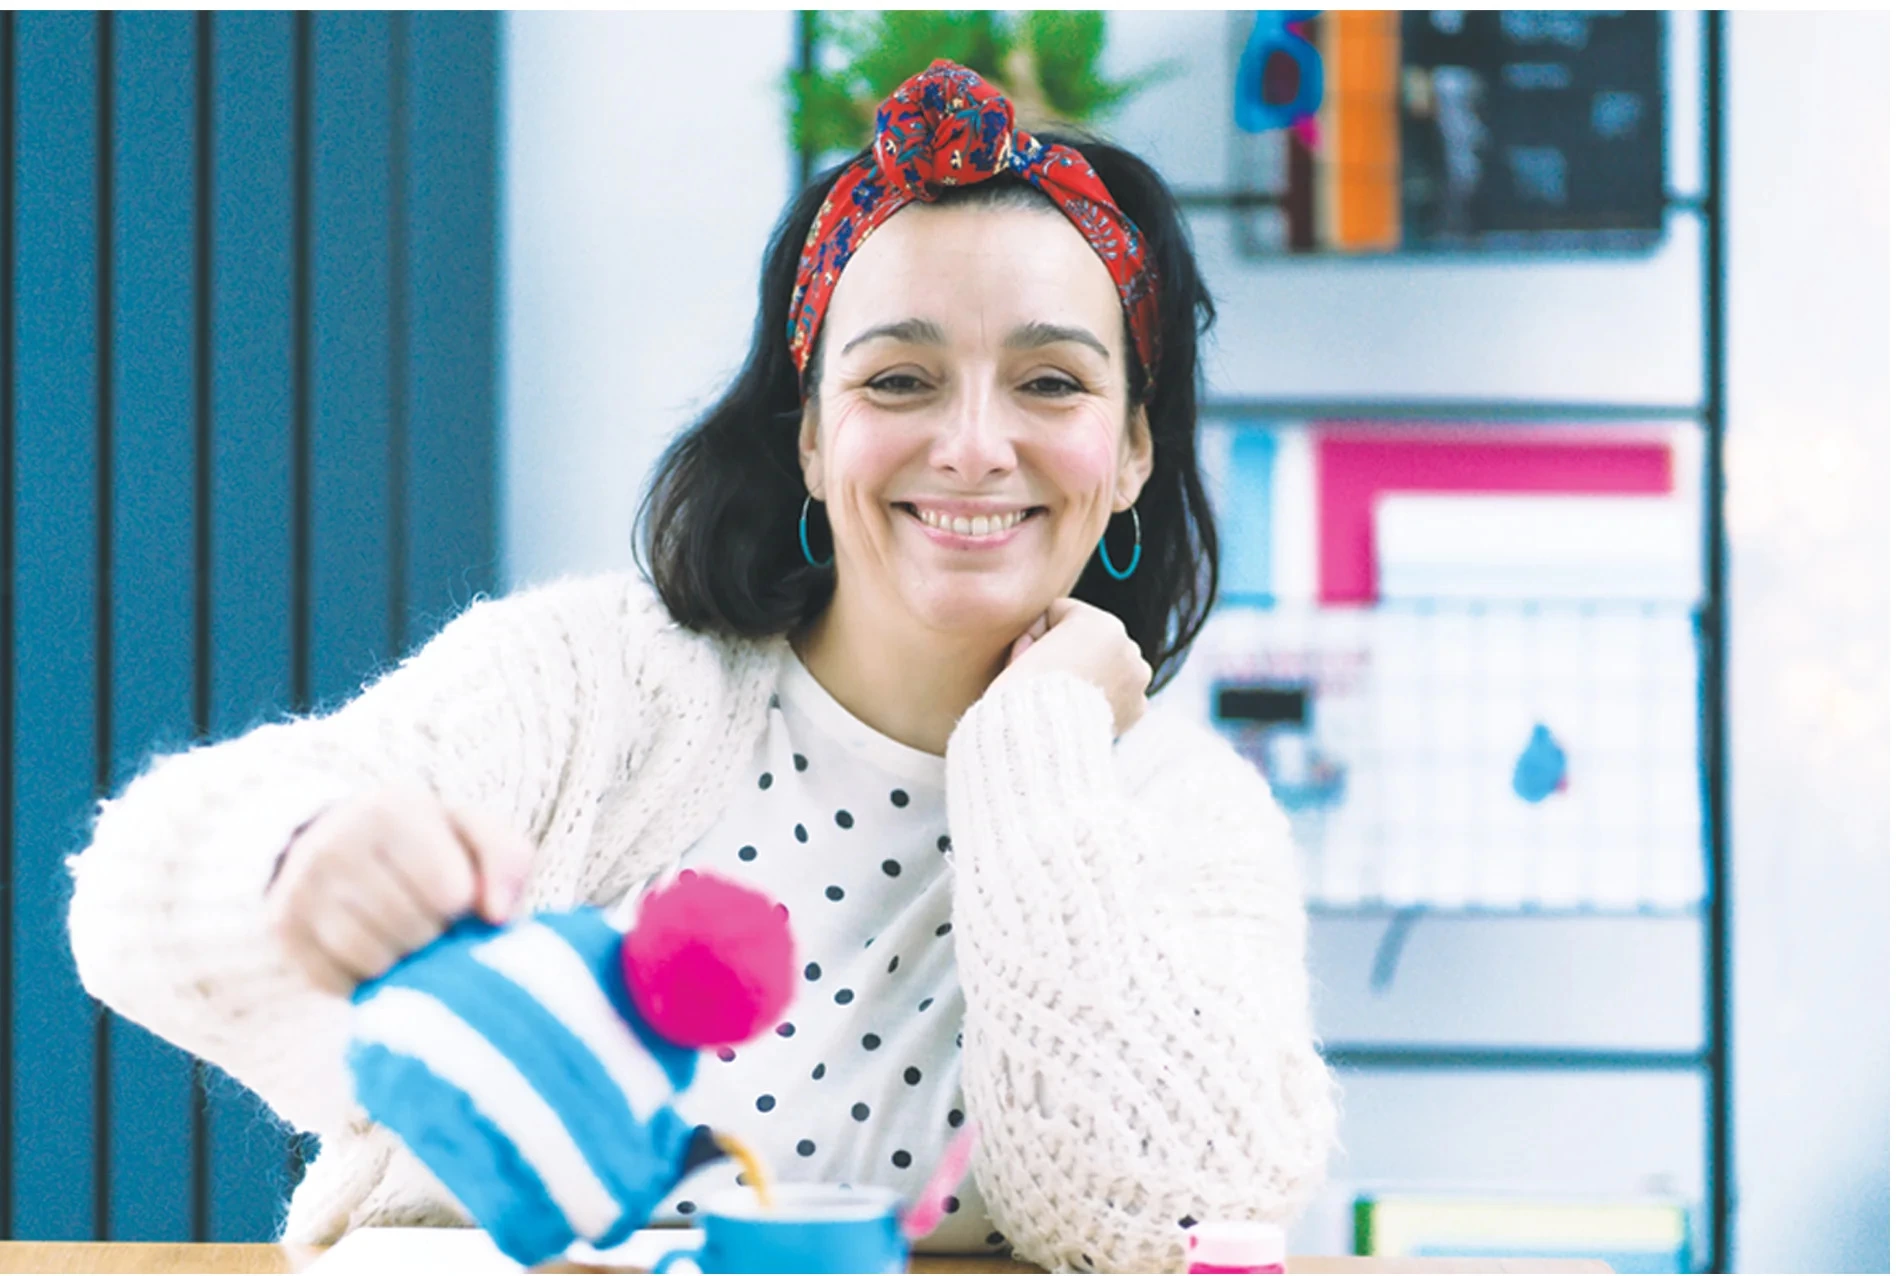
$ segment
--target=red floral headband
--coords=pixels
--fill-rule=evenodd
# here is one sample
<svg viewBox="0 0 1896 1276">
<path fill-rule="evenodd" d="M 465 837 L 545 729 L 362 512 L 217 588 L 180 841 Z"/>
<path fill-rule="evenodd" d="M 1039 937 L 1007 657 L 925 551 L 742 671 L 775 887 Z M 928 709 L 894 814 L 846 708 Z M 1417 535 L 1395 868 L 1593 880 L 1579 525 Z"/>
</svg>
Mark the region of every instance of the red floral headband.
<svg viewBox="0 0 1896 1276">
<path fill-rule="evenodd" d="M 913 201 L 933 202 L 945 187 L 972 185 L 1003 173 L 1015 174 L 1049 196 L 1098 254 L 1114 280 L 1150 387 L 1158 356 L 1158 279 L 1140 231 L 1118 208 L 1095 171 L 1080 153 L 1064 145 L 1045 145 L 1015 125 L 1010 99 L 973 71 L 947 60 L 939 60 L 898 88 L 878 109 L 872 153 L 844 169 L 819 210 L 804 245 L 789 314 L 788 341 L 799 374 L 805 371 L 830 299 L 845 265 L 870 232 Z"/>
</svg>

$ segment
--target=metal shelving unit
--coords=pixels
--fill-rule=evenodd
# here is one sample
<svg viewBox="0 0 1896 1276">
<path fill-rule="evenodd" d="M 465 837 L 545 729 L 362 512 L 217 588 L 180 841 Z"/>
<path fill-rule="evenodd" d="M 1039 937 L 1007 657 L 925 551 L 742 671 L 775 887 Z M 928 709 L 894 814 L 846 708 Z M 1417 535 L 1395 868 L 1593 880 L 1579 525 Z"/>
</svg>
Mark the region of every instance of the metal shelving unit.
<svg viewBox="0 0 1896 1276">
<path fill-rule="evenodd" d="M 1705 1102 L 1704 1257 L 1709 1272 L 1728 1269 L 1732 1221 L 1730 1099 L 1728 836 L 1725 666 L 1727 647 L 1722 445 L 1725 431 L 1724 56 L 1723 13 L 1703 15 L 1703 196 L 1669 196 L 1665 207 L 1698 217 L 1703 229 L 1701 275 L 1703 339 L 1702 402 L 1694 404 L 1559 403 L 1503 400 L 1369 401 L 1246 398 L 1206 401 L 1200 414 L 1209 419 L 1349 420 L 1570 425 L 1669 422 L 1694 422 L 1704 431 L 1703 594 L 1697 617 L 1700 684 L 1699 754 L 1707 893 L 1702 907 L 1705 1019 L 1700 1049 L 1590 1049 L 1339 1043 L 1325 1047 L 1326 1060 L 1341 1069 L 1389 1071 L 1491 1071 L 1692 1072 L 1703 1077 Z M 1181 191 L 1180 203 L 1188 209 L 1233 209 L 1271 203 L 1271 196 Z M 1367 268 L 1388 255 L 1324 256 L 1325 265 L 1353 260 Z M 1396 945 L 1408 910 L 1386 909 Z M 1483 254 L 1481 261 L 1521 260 L 1521 254 Z"/>
</svg>

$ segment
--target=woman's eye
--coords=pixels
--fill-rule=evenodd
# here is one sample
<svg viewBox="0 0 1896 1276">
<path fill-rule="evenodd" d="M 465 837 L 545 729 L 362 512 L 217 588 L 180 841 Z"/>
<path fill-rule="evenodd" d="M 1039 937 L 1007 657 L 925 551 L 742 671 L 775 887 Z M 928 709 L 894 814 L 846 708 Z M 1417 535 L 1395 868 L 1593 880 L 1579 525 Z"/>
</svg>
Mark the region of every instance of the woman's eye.
<svg viewBox="0 0 1896 1276">
<path fill-rule="evenodd" d="M 1080 392 L 1081 388 L 1076 382 L 1064 377 L 1048 375 L 1035 378 L 1024 386 L 1031 393 L 1039 396 L 1054 397 Z"/>
<path fill-rule="evenodd" d="M 907 374 L 887 374 L 867 383 L 870 390 L 883 393 L 904 394 L 913 393 L 925 388 L 924 383 L 917 377 Z"/>
</svg>

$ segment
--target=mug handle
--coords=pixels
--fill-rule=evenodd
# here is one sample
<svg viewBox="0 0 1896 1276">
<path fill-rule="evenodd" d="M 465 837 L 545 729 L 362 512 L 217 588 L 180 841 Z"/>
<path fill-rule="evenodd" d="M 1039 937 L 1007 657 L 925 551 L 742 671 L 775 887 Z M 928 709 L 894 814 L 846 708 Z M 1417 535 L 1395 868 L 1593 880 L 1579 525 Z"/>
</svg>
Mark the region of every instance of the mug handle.
<svg viewBox="0 0 1896 1276">
<path fill-rule="evenodd" d="M 695 1276 L 701 1276 L 703 1270 L 699 1263 L 702 1252 L 701 1248 L 681 1249 L 665 1252 L 653 1264 L 650 1270 L 654 1273 L 665 1273 L 670 1272 L 674 1264 L 682 1262 L 689 1265 L 688 1270 Z"/>
</svg>

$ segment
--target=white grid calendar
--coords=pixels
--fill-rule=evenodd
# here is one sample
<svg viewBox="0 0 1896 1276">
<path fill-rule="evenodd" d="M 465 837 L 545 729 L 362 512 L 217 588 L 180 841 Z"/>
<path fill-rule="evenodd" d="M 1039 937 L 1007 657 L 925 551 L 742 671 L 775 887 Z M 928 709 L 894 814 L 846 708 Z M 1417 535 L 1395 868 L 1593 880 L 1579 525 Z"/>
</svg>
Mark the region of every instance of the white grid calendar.
<svg viewBox="0 0 1896 1276">
<path fill-rule="evenodd" d="M 1337 608 L 1220 609 L 1167 697 L 1198 703 L 1270 779 L 1296 830 L 1310 903 L 1321 906 L 1516 910 L 1685 911 L 1699 906 L 1705 890 L 1698 736 L 1698 668 L 1694 614 L 1686 603 L 1481 603 L 1454 601 Z M 1246 688 L 1303 693 L 1303 722 L 1219 720 L 1218 691 Z"/>
</svg>

